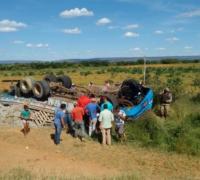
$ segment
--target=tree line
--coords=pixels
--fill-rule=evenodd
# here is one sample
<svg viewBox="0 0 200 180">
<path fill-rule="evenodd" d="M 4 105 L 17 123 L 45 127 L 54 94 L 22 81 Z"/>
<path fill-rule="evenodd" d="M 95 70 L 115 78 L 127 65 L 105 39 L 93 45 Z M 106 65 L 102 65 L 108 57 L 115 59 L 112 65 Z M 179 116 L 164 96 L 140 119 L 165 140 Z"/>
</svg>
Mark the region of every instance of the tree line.
<svg viewBox="0 0 200 180">
<path fill-rule="evenodd" d="M 128 60 L 130 61 L 122 61 L 124 60 L 118 61 L 111 61 L 101 60 L 89 61 L 70 62 L 66 61 L 52 62 L 38 62 L 24 63 L 4 64 L 0 64 L 0 70 L 15 70 L 38 69 L 45 69 L 49 68 L 56 69 L 62 68 L 77 67 L 94 67 L 113 66 L 120 66 L 139 65 L 144 64 L 144 60 L 143 59 L 139 59 L 137 60 L 132 60 L 134 61 Z M 160 60 L 146 60 L 146 63 L 149 64 L 168 64 L 187 63 L 200 63 L 200 59 L 190 60 L 169 59 L 168 59 L 164 59 Z"/>
</svg>

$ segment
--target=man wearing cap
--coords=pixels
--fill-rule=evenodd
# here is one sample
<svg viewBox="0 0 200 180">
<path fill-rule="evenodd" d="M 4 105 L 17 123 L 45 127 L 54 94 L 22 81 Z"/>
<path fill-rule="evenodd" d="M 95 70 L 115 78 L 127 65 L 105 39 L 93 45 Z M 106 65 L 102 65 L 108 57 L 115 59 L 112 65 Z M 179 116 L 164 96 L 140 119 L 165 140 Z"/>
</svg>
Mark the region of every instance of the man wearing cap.
<svg viewBox="0 0 200 180">
<path fill-rule="evenodd" d="M 90 103 L 87 105 L 85 109 L 87 114 L 88 114 L 89 118 L 89 136 L 91 136 L 93 132 L 94 132 L 96 128 L 97 118 L 97 113 L 99 109 L 100 111 L 100 108 L 96 102 L 96 99 L 94 98 L 92 98 Z"/>
<path fill-rule="evenodd" d="M 172 102 L 172 94 L 169 89 L 170 88 L 165 88 L 163 92 L 160 96 L 160 102 L 161 104 L 160 109 L 161 117 L 165 117 L 165 119 L 168 115 L 170 103 Z"/>
</svg>

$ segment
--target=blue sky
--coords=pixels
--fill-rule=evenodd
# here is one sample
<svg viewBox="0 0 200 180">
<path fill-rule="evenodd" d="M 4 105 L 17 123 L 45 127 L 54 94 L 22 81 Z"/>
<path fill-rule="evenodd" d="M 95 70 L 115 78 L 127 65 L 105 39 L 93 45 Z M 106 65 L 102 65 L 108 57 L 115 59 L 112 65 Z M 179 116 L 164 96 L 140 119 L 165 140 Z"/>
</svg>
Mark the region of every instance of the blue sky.
<svg viewBox="0 0 200 180">
<path fill-rule="evenodd" d="M 200 55 L 200 0 L 102 0 L 14 0 L 1 0 L 0 5 L 0 60 L 53 60 L 77 58 L 112 57 L 158 56 L 191 55 Z"/>
</svg>

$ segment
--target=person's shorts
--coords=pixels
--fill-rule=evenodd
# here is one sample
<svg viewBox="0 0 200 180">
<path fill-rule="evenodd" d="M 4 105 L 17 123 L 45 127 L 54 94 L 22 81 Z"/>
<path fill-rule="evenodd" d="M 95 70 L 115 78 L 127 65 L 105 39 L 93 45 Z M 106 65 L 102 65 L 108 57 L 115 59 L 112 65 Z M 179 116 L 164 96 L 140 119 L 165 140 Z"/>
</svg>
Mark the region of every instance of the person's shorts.
<svg viewBox="0 0 200 180">
<path fill-rule="evenodd" d="M 22 121 L 23 124 L 26 124 L 28 121 L 24 119 Z"/>
<path fill-rule="evenodd" d="M 121 125 L 116 127 L 116 132 L 121 135 L 124 133 L 124 125 Z"/>
<path fill-rule="evenodd" d="M 93 119 L 90 120 L 94 122 L 97 121 L 97 118 L 93 118 Z"/>
</svg>

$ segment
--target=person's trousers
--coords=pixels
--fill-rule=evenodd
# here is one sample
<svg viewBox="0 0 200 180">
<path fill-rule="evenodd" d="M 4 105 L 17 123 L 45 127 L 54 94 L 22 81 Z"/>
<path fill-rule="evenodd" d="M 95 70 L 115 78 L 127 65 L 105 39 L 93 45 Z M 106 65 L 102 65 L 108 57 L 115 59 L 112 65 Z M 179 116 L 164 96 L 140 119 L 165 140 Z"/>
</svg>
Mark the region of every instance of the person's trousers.
<svg viewBox="0 0 200 180">
<path fill-rule="evenodd" d="M 61 125 L 55 124 L 54 122 L 55 129 L 55 133 L 54 138 L 55 144 L 60 144 L 60 138 L 62 129 Z"/>
<path fill-rule="evenodd" d="M 169 113 L 169 109 L 170 105 L 168 104 L 161 104 L 160 110 L 161 114 L 161 116 L 167 117 L 168 113 Z"/>
<path fill-rule="evenodd" d="M 72 133 L 73 127 L 73 123 L 72 118 L 70 113 L 67 113 L 65 117 L 65 122 L 68 126 L 68 132 Z"/>
<path fill-rule="evenodd" d="M 104 146 L 107 142 L 108 145 L 111 145 L 111 128 L 103 128 L 102 131 L 102 143 Z"/>
<path fill-rule="evenodd" d="M 75 137 L 80 136 L 80 137 L 84 137 L 85 135 L 85 129 L 84 122 L 82 121 L 78 122 L 80 121 L 74 123 L 74 132 L 75 130 L 74 135 Z"/>
<path fill-rule="evenodd" d="M 95 130 L 96 130 L 96 126 L 97 120 L 95 117 L 94 119 L 90 120 L 89 129 L 89 135 L 90 137 Z"/>
</svg>

